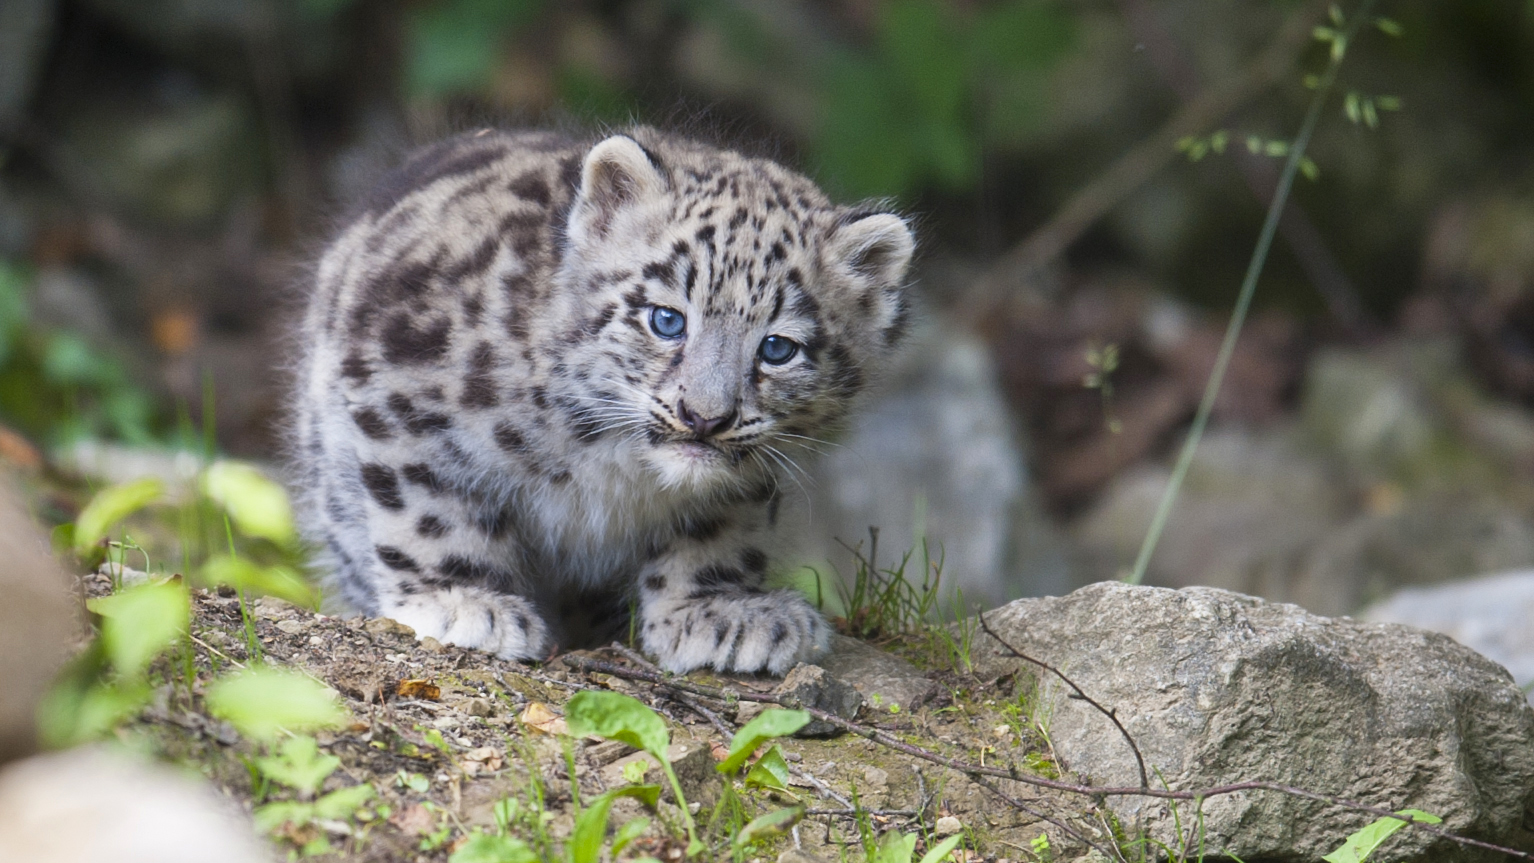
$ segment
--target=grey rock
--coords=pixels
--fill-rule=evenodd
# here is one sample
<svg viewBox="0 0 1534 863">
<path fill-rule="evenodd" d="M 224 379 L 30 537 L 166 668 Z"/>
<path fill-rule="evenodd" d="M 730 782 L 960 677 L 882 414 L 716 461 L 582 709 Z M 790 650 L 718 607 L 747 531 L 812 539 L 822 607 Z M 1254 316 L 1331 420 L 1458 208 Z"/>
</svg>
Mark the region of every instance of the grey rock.
<svg viewBox="0 0 1534 863">
<path fill-rule="evenodd" d="M 7 838 L 3 859 L 58 863 L 110 860 L 120 863 L 267 863 L 273 859 L 242 811 L 199 776 L 108 748 L 90 747 L 36 756 L 6 766 L 0 773 L 0 829 Z"/>
<path fill-rule="evenodd" d="M 816 708 L 848 720 L 855 718 L 864 701 L 863 695 L 849 683 L 830 674 L 823 667 L 801 663 L 793 668 L 774 691 L 780 697 L 787 696 L 803 706 Z M 842 731 L 834 725 L 819 719 L 812 721 L 796 734 L 802 737 L 825 737 L 839 735 Z"/>
<path fill-rule="evenodd" d="M 934 684 L 918 669 L 901 659 L 859 640 L 840 635 L 833 635 L 830 653 L 820 660 L 820 666 L 833 677 L 847 682 L 861 694 L 866 702 L 910 708 L 933 688 Z"/>
<path fill-rule="evenodd" d="M 1445 634 L 1507 668 L 1517 684 L 1526 690 L 1534 684 L 1534 569 L 1496 574 L 1432 586 L 1403 589 L 1387 599 L 1365 609 L 1360 615 L 1363 619 L 1375 622 L 1404 624 Z"/>
<path fill-rule="evenodd" d="M 66 577 L 51 556 L 48 540 L 0 477 L 0 763 L 35 750 L 36 707 L 66 657 L 75 626 Z"/>
<path fill-rule="evenodd" d="M 1514 847 L 1534 850 L 1530 814 L 1534 801 L 1534 712 L 1504 669 L 1444 636 L 1403 626 L 1317 617 L 1299 608 L 1205 587 L 1175 590 L 1103 582 L 1061 597 L 1017 601 L 987 614 L 989 624 L 1017 649 L 1055 665 L 1123 721 L 1147 761 L 1172 789 L 1193 789 L 1253 778 L 1282 783 L 1390 809 L 1416 807 L 1442 816 L 1448 830 Z M 1202 810 L 1211 853 L 1265 861 L 1312 861 L 1331 850 L 1372 817 L 1283 794 L 1251 793 L 1209 798 Z M 1140 781 L 1132 751 L 1108 719 L 1080 700 L 1069 697 L 1059 680 L 1043 679 L 1040 690 L 1054 748 L 1066 766 L 1093 785 L 1136 786 Z M 1375 853 L 1374 861 L 1461 861 L 1501 859 L 1406 829 Z M 1117 795 L 1108 801 L 1127 823 L 1143 822 L 1152 834 L 1171 843 L 1174 813 L 1159 801 Z M 977 634 L 973 655 L 980 674 L 1002 674 L 1020 667 L 992 638 Z M 1193 812 L 1182 806 L 1184 825 Z"/>
<path fill-rule="evenodd" d="M 987 348 L 980 341 L 931 314 L 934 322 L 912 332 L 910 343 L 873 398 L 859 410 L 848 434 L 825 449 L 804 487 L 808 505 L 799 548 L 805 562 L 827 562 L 844 577 L 854 571 L 849 545 L 869 553 L 869 526 L 880 528 L 878 566 L 889 567 L 914 550 L 906 578 L 921 580 L 921 542 L 925 537 L 932 559 L 942 559 L 942 599 L 955 587 L 961 588 L 967 601 L 990 605 L 1010 598 L 1067 589 L 1068 571 L 1064 545 L 1033 493 L 1022 447 Z"/>
<path fill-rule="evenodd" d="M 1343 496 L 1325 462 L 1306 453 L 1290 432 L 1281 429 L 1258 434 L 1239 429 L 1217 429 L 1207 434 L 1198 450 L 1151 563 L 1149 581 L 1175 587 L 1201 584 L 1289 600 L 1293 574 L 1310 548 L 1346 514 Z M 1094 579 L 1114 579 L 1133 563 L 1171 476 L 1165 466 L 1144 466 L 1115 479 L 1099 503 L 1077 521 L 1071 530 L 1081 549 L 1084 574 Z"/>
</svg>

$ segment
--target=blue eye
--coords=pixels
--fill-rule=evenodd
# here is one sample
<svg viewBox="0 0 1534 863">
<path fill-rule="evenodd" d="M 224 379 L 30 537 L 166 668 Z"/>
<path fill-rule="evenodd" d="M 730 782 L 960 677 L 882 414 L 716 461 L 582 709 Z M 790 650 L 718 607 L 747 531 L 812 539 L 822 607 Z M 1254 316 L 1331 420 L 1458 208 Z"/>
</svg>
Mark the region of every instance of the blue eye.
<svg viewBox="0 0 1534 863">
<path fill-rule="evenodd" d="M 685 331 L 685 317 L 681 312 L 671 308 L 662 306 L 654 306 L 650 314 L 650 325 L 653 332 L 662 338 L 671 339 L 680 337 Z"/>
<path fill-rule="evenodd" d="M 759 351 L 762 360 L 773 365 L 780 365 L 786 363 L 795 356 L 800 346 L 792 340 L 782 336 L 770 335 L 762 341 Z"/>
</svg>

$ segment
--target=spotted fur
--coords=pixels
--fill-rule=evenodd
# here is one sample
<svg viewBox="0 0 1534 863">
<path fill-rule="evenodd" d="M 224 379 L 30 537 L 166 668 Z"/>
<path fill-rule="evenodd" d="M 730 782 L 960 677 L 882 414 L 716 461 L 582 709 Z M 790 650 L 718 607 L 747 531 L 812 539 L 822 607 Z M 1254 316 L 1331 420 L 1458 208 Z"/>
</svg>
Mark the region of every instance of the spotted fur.
<svg viewBox="0 0 1534 863">
<path fill-rule="evenodd" d="M 666 668 L 781 672 L 825 649 L 827 624 L 799 593 L 763 590 L 779 506 L 796 460 L 833 430 L 901 335 L 906 312 L 902 288 L 913 240 L 904 221 L 878 209 L 834 206 L 810 181 L 775 164 L 638 128 L 600 141 L 487 130 L 437 143 L 385 179 L 322 259 L 303 325 L 295 446 L 310 529 L 329 556 L 344 597 L 365 613 L 393 617 L 426 636 L 515 658 L 542 658 L 557 646 L 610 635 L 636 607 L 641 644 Z"/>
</svg>

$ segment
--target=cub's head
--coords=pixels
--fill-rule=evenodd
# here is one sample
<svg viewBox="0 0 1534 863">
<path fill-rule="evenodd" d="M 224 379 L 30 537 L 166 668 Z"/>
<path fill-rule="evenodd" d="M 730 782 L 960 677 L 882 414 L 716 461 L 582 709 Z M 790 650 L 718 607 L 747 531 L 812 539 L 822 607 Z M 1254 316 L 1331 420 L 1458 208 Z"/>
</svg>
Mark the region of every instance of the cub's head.
<svg viewBox="0 0 1534 863">
<path fill-rule="evenodd" d="M 578 191 L 569 214 L 560 276 L 574 305 L 570 317 L 598 347 L 571 361 L 596 394 L 591 419 L 624 433 L 668 485 L 708 487 L 757 473 L 788 469 L 785 461 L 835 430 L 852 400 L 886 359 L 905 328 L 904 280 L 915 242 L 904 220 L 880 209 L 835 207 L 810 181 L 773 163 L 674 140 L 643 130 L 602 140 L 583 157 Z"/>
</svg>

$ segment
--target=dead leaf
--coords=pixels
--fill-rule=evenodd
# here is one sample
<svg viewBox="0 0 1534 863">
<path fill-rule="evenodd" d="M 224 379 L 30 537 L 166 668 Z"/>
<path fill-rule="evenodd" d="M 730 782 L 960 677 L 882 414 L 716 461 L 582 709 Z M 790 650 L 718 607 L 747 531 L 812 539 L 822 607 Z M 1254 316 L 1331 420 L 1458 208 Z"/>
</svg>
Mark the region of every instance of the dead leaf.
<svg viewBox="0 0 1534 863">
<path fill-rule="evenodd" d="M 399 697 L 421 699 L 433 701 L 438 701 L 441 697 L 440 687 L 425 679 L 404 679 L 397 684 L 396 693 Z"/>
<path fill-rule="evenodd" d="M 520 716 L 520 720 L 528 727 L 539 732 L 552 735 L 567 734 L 568 728 L 564 719 L 552 711 L 547 705 L 537 701 L 529 703 Z"/>
<path fill-rule="evenodd" d="M 710 741 L 710 751 L 714 760 L 722 762 L 728 757 L 729 749 L 717 741 Z"/>
<path fill-rule="evenodd" d="M 389 822 L 402 832 L 411 835 L 424 835 L 432 832 L 436 825 L 436 819 L 424 805 L 418 803 L 396 813 L 389 818 Z"/>
<path fill-rule="evenodd" d="M 0 426 L 0 460 L 29 471 L 39 469 L 42 464 L 42 456 L 36 447 L 19 434 L 4 426 Z"/>
<path fill-rule="evenodd" d="M 503 763 L 501 750 L 496 747 L 486 746 L 470 750 L 463 755 L 463 767 L 466 773 L 472 772 L 468 769 L 473 764 L 475 773 L 480 769 L 492 771 L 499 770 Z"/>
</svg>

